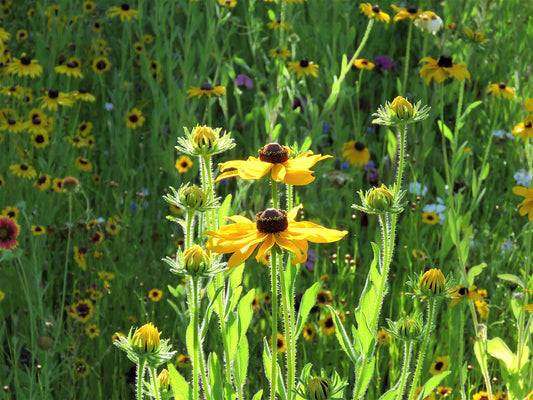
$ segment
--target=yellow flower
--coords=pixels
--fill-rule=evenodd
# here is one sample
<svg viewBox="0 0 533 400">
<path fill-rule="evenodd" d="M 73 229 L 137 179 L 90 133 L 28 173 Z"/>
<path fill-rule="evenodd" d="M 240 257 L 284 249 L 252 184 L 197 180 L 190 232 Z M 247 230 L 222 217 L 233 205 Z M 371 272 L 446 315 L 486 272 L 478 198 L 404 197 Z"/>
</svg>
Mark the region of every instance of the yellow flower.
<svg viewBox="0 0 533 400">
<path fill-rule="evenodd" d="M 176 160 L 175 166 L 176 170 L 180 173 L 186 173 L 193 165 L 193 161 L 187 156 L 182 156 Z"/>
<path fill-rule="evenodd" d="M 68 77 L 72 76 L 76 78 L 83 78 L 83 74 L 81 71 L 81 61 L 77 58 L 70 58 L 67 62 L 54 68 L 55 72 L 62 74 L 66 74 Z"/>
<path fill-rule="evenodd" d="M 138 11 L 130 8 L 130 7 L 126 2 L 119 7 L 114 6 L 109 8 L 106 13 L 107 13 L 108 18 L 112 18 L 118 16 L 119 16 L 123 23 L 126 19 L 130 22 L 132 18 L 138 19 Z"/>
<path fill-rule="evenodd" d="M 434 225 L 438 223 L 439 221 L 439 215 L 434 212 L 427 211 L 422 214 L 422 222 L 430 225 Z"/>
<path fill-rule="evenodd" d="M 378 337 L 377 339 L 379 344 L 385 345 L 389 345 L 391 340 L 391 335 L 386 331 L 384 329 L 380 329 L 378 332 Z"/>
<path fill-rule="evenodd" d="M 312 62 L 305 58 L 303 58 L 298 62 L 289 62 L 289 72 L 297 74 L 297 78 L 299 78 L 303 75 L 310 75 L 317 78 L 318 74 L 317 72 L 319 65 Z"/>
<path fill-rule="evenodd" d="M 331 156 L 314 155 L 312 151 L 307 151 L 292 159 L 289 158 L 290 154 L 290 149 L 277 143 L 271 143 L 266 145 L 258 151 L 258 158 L 250 157 L 246 160 L 235 160 L 219 164 L 222 174 L 217 178 L 215 182 L 228 178 L 237 176 L 247 180 L 258 180 L 270 172 L 271 178 L 277 182 L 284 182 L 291 185 L 306 185 L 314 181 L 313 171 L 309 169 L 318 162 Z"/>
<path fill-rule="evenodd" d="M 423 12 L 415 7 L 401 8 L 394 5 L 390 5 L 397 13 L 393 20 L 395 22 L 405 19 L 409 18 L 409 19 L 413 20 L 419 17 L 422 13 Z"/>
<path fill-rule="evenodd" d="M 452 388 L 446 387 L 439 387 L 441 386 L 437 387 L 436 392 L 440 397 L 448 397 L 452 392 Z"/>
<path fill-rule="evenodd" d="M 148 297 L 154 302 L 158 302 L 162 297 L 163 292 L 161 290 L 157 289 L 152 289 L 149 293 Z"/>
<path fill-rule="evenodd" d="M 39 190 L 43 191 L 47 189 L 51 186 L 51 176 L 49 175 L 40 173 L 38 179 L 34 182 L 33 186 L 38 188 Z"/>
<path fill-rule="evenodd" d="M 489 398 L 489 396 L 487 392 L 483 391 L 479 391 L 479 392 L 473 395 L 472 399 L 475 400 L 488 400 Z M 493 395 L 491 400 L 495 400 Z"/>
<path fill-rule="evenodd" d="M 311 323 L 307 324 L 305 324 L 303 328 L 303 336 L 305 340 L 309 341 L 313 340 L 314 337 L 316 333 L 314 325 Z"/>
<path fill-rule="evenodd" d="M 481 319 L 487 319 L 488 317 L 489 311 L 489 307 L 485 301 L 481 300 L 477 300 L 476 302 L 475 300 L 475 305 L 478 313 L 479 313 Z"/>
<path fill-rule="evenodd" d="M 96 59 L 93 61 L 93 71 L 97 73 L 101 74 L 109 70 L 110 66 L 110 64 L 109 60 L 105 57 L 101 57 Z"/>
<path fill-rule="evenodd" d="M 81 171 L 87 172 L 92 170 L 92 164 L 88 159 L 81 157 L 77 157 L 74 162 L 74 164 L 77 169 Z"/>
<path fill-rule="evenodd" d="M 16 39 L 19 40 L 26 40 L 28 37 L 28 32 L 26 30 L 22 29 L 21 29 L 17 31 L 16 35 Z"/>
<path fill-rule="evenodd" d="M 349 232 L 329 229 L 310 222 L 296 222 L 295 219 L 303 205 L 299 205 L 288 213 L 283 210 L 278 210 L 271 208 L 257 214 L 255 223 L 245 217 L 237 215 L 228 218 L 236 223 L 224 226 L 215 232 L 209 231 L 204 233 L 212 237 L 206 243 L 207 249 L 219 254 L 233 253 L 228 262 L 228 268 L 232 268 L 242 263 L 251 256 L 260 243 L 255 259 L 259 261 L 275 244 L 296 255 L 292 261 L 293 264 L 302 263 L 307 260 L 308 242 L 319 243 L 331 243 L 341 239 Z"/>
<path fill-rule="evenodd" d="M 286 342 L 284 336 L 280 333 L 278 331 L 277 336 L 277 342 L 276 340 L 277 353 L 284 353 L 286 350 Z M 272 337 L 270 337 L 269 342 L 272 347 Z"/>
<path fill-rule="evenodd" d="M 514 98 L 514 90 L 501 81 L 500 83 L 490 84 L 488 87 L 487 92 L 489 95 L 493 95 L 495 98 L 499 98 L 503 96 L 505 99 L 509 99 L 510 100 Z"/>
<path fill-rule="evenodd" d="M 370 159 L 370 154 L 368 148 L 362 142 L 358 141 L 349 141 L 351 142 L 344 143 L 342 149 L 342 157 L 350 164 L 357 167 L 362 167 L 368 163 Z"/>
<path fill-rule="evenodd" d="M 448 296 L 453 299 L 450 303 L 450 306 L 454 306 L 463 299 L 466 298 L 475 301 L 480 301 L 484 299 L 475 291 L 476 286 L 471 286 L 470 289 L 463 286 L 457 286 L 455 291 Z"/>
<path fill-rule="evenodd" d="M 99 336 L 100 331 L 97 326 L 96 324 L 91 324 L 86 327 L 85 331 L 89 338 L 93 339 L 97 336 Z"/>
<path fill-rule="evenodd" d="M 281 29 L 282 28 L 287 30 L 291 28 L 291 27 L 288 22 L 283 22 L 282 24 L 281 20 L 275 20 L 277 21 L 272 21 L 267 24 L 268 27 L 273 30 Z"/>
<path fill-rule="evenodd" d="M 276 48 L 269 50 L 269 55 L 274 58 L 282 59 L 284 60 L 290 56 L 290 52 L 287 47 L 282 47 L 284 48 Z"/>
<path fill-rule="evenodd" d="M 236 6 L 237 2 L 236 0 L 218 0 L 218 3 L 223 6 L 229 7 L 231 8 Z"/>
<path fill-rule="evenodd" d="M 17 75 L 19 77 L 24 77 L 28 76 L 31 78 L 39 77 L 42 72 L 42 66 L 39 65 L 37 60 L 31 58 L 25 55 L 24 55 L 19 59 L 14 58 L 7 68 L 7 72 L 13 75 Z"/>
<path fill-rule="evenodd" d="M 214 86 L 208 82 L 204 82 L 200 87 L 193 87 L 187 91 L 187 98 L 196 97 L 200 98 L 205 95 L 205 96 L 210 98 L 212 95 L 216 97 L 226 94 L 226 89 L 222 86 Z"/>
<path fill-rule="evenodd" d="M 334 333 L 336 328 L 335 325 L 333 318 L 331 314 L 332 313 L 328 313 L 323 319 L 319 320 L 318 324 L 322 327 L 321 328 L 322 333 L 328 336 Z"/>
<path fill-rule="evenodd" d="M 46 233 L 46 230 L 44 226 L 40 226 L 32 225 L 31 228 L 31 230 L 34 236 L 38 236 Z"/>
<path fill-rule="evenodd" d="M 529 138 L 533 138 L 533 114 L 529 114 L 523 122 L 517 125 L 513 128 L 512 133 L 513 135 L 517 135 L 525 141 Z"/>
<path fill-rule="evenodd" d="M 132 338 L 133 346 L 147 353 L 157 352 L 160 346 L 160 333 L 156 327 L 154 327 L 152 323 L 148 323 L 137 329 L 134 334 Z"/>
<path fill-rule="evenodd" d="M 429 85 L 430 80 L 433 78 L 437 83 L 441 83 L 445 80 L 447 76 L 451 77 L 461 82 L 466 78 L 470 80 L 470 76 L 466 64 L 462 63 L 454 64 L 452 58 L 448 56 L 440 56 L 439 60 L 436 60 L 430 57 L 424 57 L 419 61 L 428 63 L 422 67 L 420 71 L 420 76 L 426 80 L 426 84 Z"/>
<path fill-rule="evenodd" d="M 437 357 L 436 361 L 431 365 L 430 370 L 429 372 L 433 375 L 438 375 L 445 371 L 447 369 L 449 362 L 449 356 L 439 356 L 441 357 Z"/>
<path fill-rule="evenodd" d="M 88 0 L 83 3 L 83 11 L 86 13 L 90 13 L 94 11 L 95 7 L 95 5 L 92 1 Z"/>
<path fill-rule="evenodd" d="M 356 68 L 360 69 L 364 69 L 369 70 L 373 69 L 375 66 L 376 65 L 371 62 L 370 63 L 367 59 L 361 58 L 359 58 L 355 60 L 353 64 Z"/>
<path fill-rule="evenodd" d="M 517 195 L 525 197 L 525 199 L 517 206 L 519 209 L 519 214 L 522 216 L 528 214 L 528 219 L 533 222 L 533 188 L 528 188 L 520 186 L 513 187 L 513 192 Z"/>
<path fill-rule="evenodd" d="M 444 290 L 445 282 L 445 278 L 443 274 L 440 269 L 434 268 L 426 272 L 422 276 L 419 285 L 420 289 L 424 292 L 430 292 L 434 294 L 439 294 Z"/>
<path fill-rule="evenodd" d="M 58 106 L 60 105 L 66 107 L 70 107 L 74 104 L 74 100 L 67 94 L 59 91 L 55 89 L 50 89 L 45 96 L 40 97 L 41 103 L 41 108 L 45 109 L 46 108 L 51 111 L 58 111 Z"/>
<path fill-rule="evenodd" d="M 22 163 L 18 164 L 10 165 L 9 169 L 11 174 L 20 177 L 28 179 L 32 179 L 36 177 L 37 173 L 35 169 L 30 165 L 28 165 L 24 163 Z"/>
<path fill-rule="evenodd" d="M 369 3 L 363 3 L 359 5 L 361 12 L 369 18 L 375 18 L 377 22 L 382 21 L 388 23 L 390 22 L 390 16 L 387 14 L 381 11 L 378 5 L 373 6 Z"/>
<path fill-rule="evenodd" d="M 126 119 L 126 126 L 130 128 L 135 129 L 142 126 L 145 120 L 144 116 L 143 116 L 141 111 L 136 108 L 135 108 L 130 112 L 128 113 L 125 119 Z"/>
<path fill-rule="evenodd" d="M 484 33 L 480 31 L 474 31 L 470 29 L 465 27 L 463 31 L 464 31 L 465 36 L 471 40 L 478 43 L 485 43 L 489 41 L 489 39 L 485 39 L 484 37 Z"/>
<path fill-rule="evenodd" d="M 533 112 L 533 98 L 527 98 L 525 101 L 525 110 L 529 112 Z"/>
</svg>

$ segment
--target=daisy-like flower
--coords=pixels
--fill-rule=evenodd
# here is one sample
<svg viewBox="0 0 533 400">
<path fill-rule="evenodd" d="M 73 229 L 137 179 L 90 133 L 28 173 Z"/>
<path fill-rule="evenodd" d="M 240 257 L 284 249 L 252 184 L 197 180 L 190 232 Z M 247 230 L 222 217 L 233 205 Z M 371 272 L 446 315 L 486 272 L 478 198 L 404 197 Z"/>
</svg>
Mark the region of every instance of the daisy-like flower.
<svg viewBox="0 0 533 400">
<path fill-rule="evenodd" d="M 314 325 L 311 323 L 307 324 L 305 324 L 303 328 L 303 335 L 304 339 L 308 341 L 312 341 L 316 333 L 316 331 Z"/>
<path fill-rule="evenodd" d="M 22 178 L 31 179 L 36 178 L 37 174 L 36 170 L 30 165 L 23 163 L 19 163 L 21 164 L 16 164 L 10 165 L 9 169 L 11 174 Z"/>
<path fill-rule="evenodd" d="M 227 267 L 231 269 L 247 260 L 261 243 L 255 257 L 258 262 L 275 244 L 296 255 L 291 262 L 295 264 L 307 261 L 308 242 L 319 243 L 328 243 L 335 242 L 343 238 L 348 232 L 329 229 L 310 222 L 296 222 L 295 219 L 302 207 L 301 205 L 294 208 L 288 213 L 283 210 L 278 210 L 271 208 L 256 214 L 256 223 L 245 217 L 237 215 L 228 218 L 235 223 L 224 226 L 217 231 L 206 231 L 205 234 L 212 237 L 206 243 L 206 249 L 218 254 L 233 253 L 228 262 Z"/>
<path fill-rule="evenodd" d="M 236 0 L 218 0 L 218 3 L 222 6 L 229 7 L 231 8 L 236 6 L 237 2 Z"/>
<path fill-rule="evenodd" d="M 466 37 L 472 41 L 478 43 L 484 43 L 489 42 L 489 39 L 485 39 L 484 34 L 483 32 L 479 31 L 475 31 L 471 29 L 465 27 L 463 31 Z"/>
<path fill-rule="evenodd" d="M 107 13 L 108 18 L 113 18 L 117 16 L 119 16 L 123 23 L 126 19 L 130 22 L 133 18 L 137 19 L 138 17 L 138 11 L 130 8 L 130 7 L 127 3 L 123 3 L 120 7 L 113 6 L 108 9 L 106 13 Z"/>
<path fill-rule="evenodd" d="M 32 135 L 32 143 L 35 148 L 43 148 L 49 145 L 50 141 L 50 137 L 48 133 L 49 132 L 43 132 L 41 133 L 36 133 Z"/>
<path fill-rule="evenodd" d="M 38 179 L 34 182 L 33 186 L 38 188 L 39 190 L 43 191 L 47 189 L 51 186 L 51 176 L 46 174 L 40 173 Z"/>
<path fill-rule="evenodd" d="M 279 331 L 277 334 L 276 346 L 278 355 L 280 353 L 284 353 L 286 350 L 286 342 L 284 337 Z M 270 337 L 269 342 L 269 343 L 272 348 L 272 337 Z"/>
<path fill-rule="evenodd" d="M 32 233 L 34 236 L 38 236 L 42 235 L 46 233 L 46 230 L 44 226 L 40 226 L 32 225 L 31 228 Z"/>
<path fill-rule="evenodd" d="M 93 32 L 98 33 L 99 33 L 103 31 L 103 27 L 101 23 L 99 21 L 95 21 L 92 26 L 92 28 Z"/>
<path fill-rule="evenodd" d="M 101 74 L 102 74 L 110 69 L 110 64 L 109 60 L 105 57 L 101 57 L 96 59 L 93 61 L 93 68 L 94 72 Z"/>
<path fill-rule="evenodd" d="M 476 291 L 476 286 L 471 286 L 470 289 L 463 286 L 457 286 L 455 291 L 448 296 L 453 299 L 450 303 L 452 307 L 459 303 L 461 300 L 466 298 L 470 300 L 477 301 L 482 301 L 483 299 Z"/>
<path fill-rule="evenodd" d="M 488 392 L 484 391 L 480 391 L 477 393 L 473 394 L 472 400 L 495 400 L 495 396 L 493 394 L 492 399 L 489 399 L 489 397 Z"/>
<path fill-rule="evenodd" d="M 437 83 L 441 83 L 445 80 L 447 76 L 451 77 L 461 82 L 466 78 L 470 80 L 470 75 L 467 69 L 467 65 L 463 63 L 454 64 L 452 57 L 446 56 L 440 56 L 439 60 L 436 60 L 430 57 L 425 57 L 421 59 L 419 63 L 426 62 L 426 64 L 420 69 L 420 76 L 426 80 L 426 84 L 429 85 L 430 80 L 433 78 Z"/>
<path fill-rule="evenodd" d="M 27 122 L 26 121 L 23 127 L 33 134 L 44 133 L 48 131 L 51 127 L 52 123 L 49 122 L 49 118 L 42 111 L 38 109 L 32 109 L 29 113 L 29 118 Z"/>
<path fill-rule="evenodd" d="M 438 388 L 437 386 L 436 392 L 439 396 L 444 397 L 448 397 L 452 392 L 452 388 L 447 387 L 443 387 L 439 386 Z"/>
<path fill-rule="evenodd" d="M 95 9 L 95 5 L 92 1 L 88 0 L 83 3 L 83 11 L 86 13 L 92 13 Z"/>
<path fill-rule="evenodd" d="M 80 156 L 75 159 L 74 164 L 74 165 L 78 170 L 86 172 L 91 171 L 93 167 L 92 168 L 92 163 L 87 159 Z"/>
<path fill-rule="evenodd" d="M 85 137 L 91 132 L 93 125 L 91 122 L 87 122 L 83 121 L 78 126 L 77 132 L 80 136 Z"/>
<path fill-rule="evenodd" d="M 25 77 L 27 76 L 31 78 L 39 77 L 42 72 L 42 66 L 39 65 L 37 60 L 32 59 L 24 54 L 20 59 L 13 58 L 13 61 L 8 65 L 7 72 L 13 75 L 17 75 L 19 77 Z"/>
<path fill-rule="evenodd" d="M 135 53 L 140 54 L 144 51 L 144 47 L 142 43 L 140 42 L 136 42 L 135 44 L 134 42 L 133 48 L 135 52 Z"/>
<path fill-rule="evenodd" d="M 370 3 L 362 3 L 359 7 L 362 13 L 368 17 L 369 18 L 373 18 L 378 22 L 382 21 L 388 23 L 390 22 L 390 17 L 388 14 L 381 11 L 379 6 L 377 5 L 372 6 Z"/>
<path fill-rule="evenodd" d="M 78 247 L 79 246 L 74 246 L 74 260 L 79 267 L 84 271 L 86 270 L 86 265 L 87 267 L 86 261 L 87 255 L 88 257 L 89 248 L 84 246 Z"/>
<path fill-rule="evenodd" d="M 140 110 L 136 108 L 135 108 L 130 112 L 128 113 L 125 119 L 126 121 L 126 126 L 130 128 L 135 129 L 142 126 L 145 120 L 145 119 Z"/>
<path fill-rule="evenodd" d="M 69 58 L 67 62 L 54 68 L 55 72 L 67 75 L 68 77 L 72 76 L 76 78 L 83 78 L 83 74 L 81 71 L 81 61 L 77 58 Z"/>
<path fill-rule="evenodd" d="M 180 156 L 176 161 L 175 166 L 176 170 L 180 173 L 186 173 L 193 165 L 193 161 L 187 156 Z"/>
<path fill-rule="evenodd" d="M 439 215 L 433 211 L 425 211 L 422 215 L 422 222 L 426 224 L 433 225 L 439 223 L 440 219 L 439 220 Z"/>
<path fill-rule="evenodd" d="M 45 96 L 40 97 L 41 103 L 41 109 L 47 109 L 51 111 L 58 111 L 59 105 L 66 107 L 70 107 L 74 104 L 74 100 L 67 94 L 59 91 L 55 89 L 50 89 Z"/>
<path fill-rule="evenodd" d="M 488 95 L 491 95 L 497 98 L 503 97 L 510 100 L 514 98 L 514 89 L 513 89 L 502 82 L 499 83 L 491 84 L 488 87 L 487 91 Z"/>
<path fill-rule="evenodd" d="M 1 215 L 2 217 L 6 217 L 12 219 L 17 220 L 20 213 L 20 210 L 16 207 L 9 206 L 7 207 L 6 207 L 2 210 Z"/>
<path fill-rule="evenodd" d="M 67 307 L 67 314 L 73 318 L 78 320 L 83 323 L 85 323 L 93 316 L 94 312 L 94 307 L 93 302 L 89 299 L 82 299 L 84 300 L 79 300 L 75 303 Z"/>
<path fill-rule="evenodd" d="M 76 376 L 85 378 L 90 374 L 89 366 L 83 358 L 78 358 L 80 359 L 76 359 L 76 361 L 74 365 L 74 371 L 76 375 Z"/>
<path fill-rule="evenodd" d="M 445 371 L 447 369 L 449 362 L 449 356 L 440 356 L 436 358 L 435 362 L 431 364 L 430 370 L 429 372 L 433 375 L 438 375 Z"/>
<path fill-rule="evenodd" d="M 290 29 L 291 27 L 288 22 L 282 22 L 280 18 L 279 20 L 269 22 L 267 25 L 271 30 L 275 30 L 282 29 L 282 28 L 286 30 Z"/>
<path fill-rule="evenodd" d="M 335 325 L 333 318 L 330 312 L 325 317 L 319 320 L 318 323 L 319 324 L 321 328 L 321 332 L 327 336 L 328 336 L 334 333 L 336 328 Z"/>
<path fill-rule="evenodd" d="M 111 280 L 115 278 L 115 274 L 110 272 L 102 271 L 100 272 L 98 272 L 98 276 L 102 279 L 107 280 Z"/>
<path fill-rule="evenodd" d="M 150 291 L 148 296 L 153 302 L 157 302 L 160 300 L 161 300 L 163 292 L 160 290 L 155 288 Z"/>
<path fill-rule="evenodd" d="M 269 50 L 269 54 L 272 58 L 276 58 L 284 60 L 290 56 L 290 52 L 288 48 L 286 47 L 278 48 L 280 47 Z"/>
<path fill-rule="evenodd" d="M 181 354 L 177 356 L 176 363 L 179 368 L 183 368 L 183 369 L 191 367 L 191 359 L 187 355 Z"/>
<path fill-rule="evenodd" d="M 520 186 L 514 186 L 513 189 L 513 193 L 520 196 L 524 196 L 524 200 L 517 206 L 519 209 L 519 213 L 522 217 L 527 214 L 530 221 L 533 221 L 533 188 L 528 188 Z"/>
<path fill-rule="evenodd" d="M 342 157 L 350 164 L 357 167 L 362 167 L 368 163 L 370 159 L 370 154 L 368 148 L 362 142 L 358 141 L 349 141 L 351 142 L 344 143 L 342 149 Z"/>
<path fill-rule="evenodd" d="M 0 91 L 0 93 L 4 94 L 10 97 L 21 98 L 24 96 L 25 92 L 23 88 L 19 85 L 14 85 L 10 86 L 7 86 L 3 87 Z"/>
<path fill-rule="evenodd" d="M 8 115 L 4 118 L 2 118 L 2 123 L 0 126 L 0 130 L 6 130 L 10 133 L 12 133 L 16 134 L 23 131 L 24 129 L 24 124 L 21 118 L 16 115 L 15 113 Z"/>
<path fill-rule="evenodd" d="M 377 339 L 379 344 L 384 345 L 389 345 L 391 341 L 391 335 L 384 329 L 380 329 L 377 334 L 379 334 L 378 335 Z"/>
<path fill-rule="evenodd" d="M 271 178 L 277 182 L 284 182 L 291 185 L 306 185 L 314 181 L 313 171 L 309 169 L 322 159 L 333 158 L 330 156 L 314 155 L 312 151 L 307 151 L 292 159 L 289 158 L 290 154 L 290 149 L 277 143 L 271 143 L 266 145 L 258 151 L 259 158 L 251 157 L 246 160 L 239 160 L 231 161 L 219 164 L 222 174 L 217 178 L 215 182 L 228 178 L 237 176 L 247 180 L 258 180 L 270 172 Z"/>
<path fill-rule="evenodd" d="M 374 68 L 375 66 L 375 64 L 371 62 L 366 59 L 362 58 L 357 58 L 353 63 L 354 66 L 358 69 L 363 69 L 370 70 Z"/>
<path fill-rule="evenodd" d="M 484 301 L 483 300 L 479 300 L 474 302 L 478 313 L 479 314 L 481 319 L 487 319 L 488 317 L 489 312 L 489 308 L 488 304 Z"/>
<path fill-rule="evenodd" d="M 513 135 L 517 135 L 522 139 L 527 142 L 528 138 L 533 138 L 533 114 L 529 114 L 523 122 L 517 125 L 513 128 L 512 133 Z"/>
<path fill-rule="evenodd" d="M 312 62 L 305 58 L 303 58 L 298 62 L 289 62 L 289 71 L 292 73 L 296 73 L 298 79 L 303 75 L 310 75 L 314 77 L 318 77 L 318 72 L 319 65 Z"/>
<path fill-rule="evenodd" d="M 409 19 L 414 20 L 419 17 L 422 13 L 423 12 L 415 7 L 412 7 L 402 8 L 392 4 L 391 6 L 397 13 L 393 19 L 394 23 L 395 22 L 405 19 Z"/>
<path fill-rule="evenodd" d="M 80 89 L 76 91 L 70 92 L 70 96 L 74 99 L 83 101 L 88 102 L 93 102 L 96 100 L 95 96 L 90 93 L 84 88 L 80 88 Z"/>
<path fill-rule="evenodd" d="M 97 326 L 96 324 L 90 324 L 86 327 L 85 331 L 89 338 L 93 339 L 97 336 L 99 336 L 100 331 Z"/>
<path fill-rule="evenodd" d="M 120 220 L 118 216 L 114 216 L 116 217 L 110 217 L 107 222 L 105 228 L 106 232 L 107 232 L 112 235 L 117 235 L 121 229 L 120 222 Z"/>
<path fill-rule="evenodd" d="M 63 193 L 64 191 L 64 189 L 62 187 L 62 178 L 54 178 L 52 182 L 52 187 L 54 190 L 55 191 L 59 193 Z"/>
<path fill-rule="evenodd" d="M 154 36 L 150 34 L 147 34 L 143 36 L 143 42 L 146 44 L 150 44 L 154 42 L 155 41 L 155 37 Z"/>
<path fill-rule="evenodd" d="M 193 87 L 187 91 L 187 98 L 196 97 L 200 98 L 205 95 L 205 96 L 210 98 L 212 95 L 216 97 L 226 94 L 226 89 L 222 86 L 214 86 L 208 82 L 204 82 L 200 87 Z"/>
<path fill-rule="evenodd" d="M 18 245 L 17 237 L 20 231 L 20 228 L 16 220 L 6 217 L 0 217 L 0 251 L 5 250 L 10 250 L 14 248 Z"/>
</svg>

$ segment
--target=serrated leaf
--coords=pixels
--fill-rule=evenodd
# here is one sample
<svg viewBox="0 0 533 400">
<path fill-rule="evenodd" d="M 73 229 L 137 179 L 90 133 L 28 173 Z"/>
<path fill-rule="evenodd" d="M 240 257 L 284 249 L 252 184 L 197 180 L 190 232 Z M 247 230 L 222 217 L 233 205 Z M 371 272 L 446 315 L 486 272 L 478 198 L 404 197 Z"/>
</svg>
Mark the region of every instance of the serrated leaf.
<svg viewBox="0 0 533 400">
<path fill-rule="evenodd" d="M 482 263 L 473 267 L 468 271 L 467 279 L 468 285 L 466 286 L 470 287 L 473 285 L 475 277 L 479 275 L 480 275 L 483 270 L 483 269 L 487 267 L 487 263 Z"/>
<path fill-rule="evenodd" d="M 297 318 L 295 333 L 295 338 L 299 338 L 298 337 L 303 329 L 303 327 L 312 307 L 316 304 L 316 298 L 319 288 L 319 283 L 317 282 L 306 290 L 303 296 L 300 304 L 300 308 L 298 313 Z"/>
<path fill-rule="evenodd" d="M 167 368 L 169 372 L 170 378 L 170 385 L 175 399 L 192 400 L 192 392 L 190 387 L 186 380 L 179 373 L 176 369 L 172 363 L 167 364 Z"/>
<path fill-rule="evenodd" d="M 244 268 L 245 264 L 243 263 L 233 268 L 229 276 L 229 280 L 231 289 L 234 290 L 239 286 L 242 284 Z"/>
<path fill-rule="evenodd" d="M 451 372 L 452 371 L 445 371 L 431 378 L 424 384 L 423 388 L 423 395 L 420 397 L 423 399 L 430 395 L 437 387 Z"/>
</svg>

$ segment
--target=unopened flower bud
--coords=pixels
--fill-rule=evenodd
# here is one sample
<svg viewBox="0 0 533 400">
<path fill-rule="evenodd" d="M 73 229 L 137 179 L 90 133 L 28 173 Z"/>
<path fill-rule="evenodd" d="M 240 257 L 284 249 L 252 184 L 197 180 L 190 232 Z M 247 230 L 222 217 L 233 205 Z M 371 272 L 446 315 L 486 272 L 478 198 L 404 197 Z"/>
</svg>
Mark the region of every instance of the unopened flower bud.
<svg viewBox="0 0 533 400">
<path fill-rule="evenodd" d="M 207 196 L 199 187 L 195 186 L 188 186 L 182 191 L 180 201 L 187 207 L 193 210 L 198 210 L 207 203 Z"/>
<path fill-rule="evenodd" d="M 395 112 L 398 117 L 403 118 L 407 118 L 413 116 L 414 110 L 412 104 L 404 98 L 400 96 L 397 96 L 390 105 L 390 108 Z"/>
<path fill-rule="evenodd" d="M 168 390 L 170 386 L 170 375 L 168 370 L 167 369 L 163 369 L 157 378 L 160 388 L 164 390 Z"/>
<path fill-rule="evenodd" d="M 418 338 L 422 331 L 422 325 L 420 319 L 415 317 L 406 316 L 397 322 L 397 331 L 401 339 L 406 341 L 413 340 Z"/>
<path fill-rule="evenodd" d="M 326 378 L 321 377 L 317 377 L 310 380 L 305 389 L 305 394 L 308 400 L 326 400 L 328 397 L 331 390 L 331 385 L 330 381 Z"/>
<path fill-rule="evenodd" d="M 197 125 L 193 130 L 191 134 L 194 144 L 199 148 L 207 147 L 211 148 L 214 142 L 219 139 L 219 135 L 217 130 L 213 130 L 211 127 L 205 126 L 201 126 Z"/>
<path fill-rule="evenodd" d="M 387 212 L 390 207 L 394 202 L 394 196 L 390 189 L 386 186 L 382 184 L 381 188 L 374 188 L 367 192 L 366 200 L 369 206 L 373 208 L 377 211 Z"/>
<path fill-rule="evenodd" d="M 68 177 L 63 178 L 61 182 L 61 186 L 64 190 L 68 192 L 72 192 L 76 190 L 79 186 L 80 185 L 79 181 L 76 177 L 70 176 L 66 176 Z"/>
<path fill-rule="evenodd" d="M 185 268 L 191 273 L 201 273 L 206 270 L 209 266 L 211 261 L 211 257 L 203 248 L 198 245 L 194 245 L 183 253 L 183 260 Z"/>
<path fill-rule="evenodd" d="M 433 269 L 426 271 L 422 276 L 419 283 L 419 287 L 421 291 L 425 293 L 440 294 L 444 290 L 445 284 L 445 278 L 443 274 L 440 269 L 434 268 Z"/>
<path fill-rule="evenodd" d="M 152 353 L 157 352 L 160 346 L 160 333 L 156 327 L 154 327 L 152 323 L 148 323 L 137 329 L 134 334 L 132 339 L 133 341 L 133 347 L 134 347 L 147 353 Z"/>
</svg>

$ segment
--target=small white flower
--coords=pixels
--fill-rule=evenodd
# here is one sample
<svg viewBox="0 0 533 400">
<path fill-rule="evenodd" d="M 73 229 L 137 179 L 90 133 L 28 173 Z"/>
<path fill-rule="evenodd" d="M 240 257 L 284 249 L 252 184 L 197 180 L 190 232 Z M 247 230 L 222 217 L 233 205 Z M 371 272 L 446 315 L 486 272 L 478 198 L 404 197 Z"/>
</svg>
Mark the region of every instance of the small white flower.
<svg viewBox="0 0 533 400">
<path fill-rule="evenodd" d="M 425 196 L 426 194 L 428 189 L 425 186 L 418 182 L 413 182 L 409 184 L 409 193 L 413 194 L 413 193 L 420 197 L 420 195 Z"/>
<path fill-rule="evenodd" d="M 514 178 L 517 184 L 518 185 L 526 187 L 530 186 L 532 180 L 532 176 L 531 172 L 527 171 L 524 169 L 520 169 L 519 171 L 514 174 Z"/>
<path fill-rule="evenodd" d="M 502 129 L 498 130 L 495 130 L 492 135 L 500 139 L 513 139 L 514 137 L 511 133 L 506 131 Z"/>
<path fill-rule="evenodd" d="M 111 103 L 107 103 L 106 101 L 105 106 L 107 111 L 110 111 L 114 109 L 114 105 Z"/>
<path fill-rule="evenodd" d="M 419 17 L 415 19 L 414 24 L 419 29 L 427 31 L 434 35 L 442 28 L 443 22 L 441 18 L 435 14 L 431 13 L 431 14 L 422 13 Z"/>
</svg>

